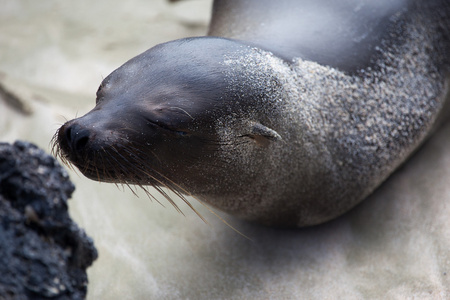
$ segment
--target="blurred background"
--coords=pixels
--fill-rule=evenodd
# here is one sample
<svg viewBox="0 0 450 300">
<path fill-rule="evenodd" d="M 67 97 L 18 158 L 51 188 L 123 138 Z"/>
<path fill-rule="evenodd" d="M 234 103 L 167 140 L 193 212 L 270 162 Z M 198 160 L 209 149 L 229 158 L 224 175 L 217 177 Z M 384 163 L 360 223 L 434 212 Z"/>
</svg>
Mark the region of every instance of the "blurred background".
<svg viewBox="0 0 450 300">
<path fill-rule="evenodd" d="M 299 230 L 277 230 L 241 222 L 223 214 L 218 213 L 249 238 L 242 237 L 192 198 L 192 203 L 209 222 L 204 224 L 186 205 L 177 200 L 185 215 L 179 214 L 162 198 L 163 207 L 138 190 L 138 198 L 129 190 L 110 184 L 93 182 L 72 171 L 70 175 L 77 188 L 70 203 L 70 211 L 73 218 L 94 240 L 99 252 L 99 258 L 89 270 L 88 299 L 325 299 L 398 298 L 444 299 L 450 297 L 450 161 L 450 126 L 448 122 L 418 153 L 372 196 L 348 214 L 324 225 Z M 130 58 L 159 43 L 189 36 L 206 35 L 212 1 L 195 0 L 172 3 L 162 0 L 105 1 L 0 0 L 0 141 L 12 142 L 18 139 L 31 141 L 50 153 L 50 141 L 56 130 L 67 120 L 82 115 L 94 107 L 96 90 L 103 78 Z"/>
</svg>

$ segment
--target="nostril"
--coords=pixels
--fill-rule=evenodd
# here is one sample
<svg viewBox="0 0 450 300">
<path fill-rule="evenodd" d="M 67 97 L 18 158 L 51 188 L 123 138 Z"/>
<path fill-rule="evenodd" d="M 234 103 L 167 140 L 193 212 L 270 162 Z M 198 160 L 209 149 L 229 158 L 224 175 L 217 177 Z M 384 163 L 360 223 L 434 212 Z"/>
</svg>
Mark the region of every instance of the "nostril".
<svg viewBox="0 0 450 300">
<path fill-rule="evenodd" d="M 77 124 L 72 124 L 72 125 L 67 128 L 66 127 L 65 133 L 66 139 L 68 144 L 72 151 L 76 151 L 75 152 L 83 150 L 87 144 L 89 140 L 90 133 L 89 130 Z"/>
<path fill-rule="evenodd" d="M 82 137 L 81 137 L 76 141 L 75 146 L 75 150 L 78 151 L 84 148 L 88 142 L 89 138 L 90 137 L 84 136 Z"/>
</svg>

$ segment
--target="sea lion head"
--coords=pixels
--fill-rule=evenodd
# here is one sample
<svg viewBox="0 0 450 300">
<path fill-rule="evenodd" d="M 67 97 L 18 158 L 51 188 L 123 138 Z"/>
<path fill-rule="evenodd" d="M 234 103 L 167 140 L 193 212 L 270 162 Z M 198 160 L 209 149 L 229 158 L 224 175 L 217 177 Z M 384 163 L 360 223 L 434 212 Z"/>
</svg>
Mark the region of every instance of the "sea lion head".
<svg viewBox="0 0 450 300">
<path fill-rule="evenodd" d="M 276 78 L 272 78 L 269 71 L 265 76 L 254 74 L 253 78 L 247 74 L 249 67 L 253 73 L 255 68 L 235 61 L 257 56 L 252 51 L 261 51 L 231 40 L 207 37 L 179 40 L 159 45 L 131 59 L 104 79 L 97 92 L 96 106 L 85 115 L 64 124 L 55 135 L 56 152 L 64 161 L 72 163 L 87 177 L 94 180 L 126 184 L 151 185 L 158 188 L 164 186 L 177 192 L 196 195 L 206 199 L 214 204 L 214 198 L 226 198 L 248 189 L 248 183 L 258 175 L 258 170 L 264 162 L 265 150 L 271 143 L 281 140 L 281 136 L 271 126 L 270 118 L 264 107 L 271 104 L 266 95 L 267 89 L 277 89 L 281 87 Z M 275 113 L 271 107 L 271 114 Z"/>
</svg>

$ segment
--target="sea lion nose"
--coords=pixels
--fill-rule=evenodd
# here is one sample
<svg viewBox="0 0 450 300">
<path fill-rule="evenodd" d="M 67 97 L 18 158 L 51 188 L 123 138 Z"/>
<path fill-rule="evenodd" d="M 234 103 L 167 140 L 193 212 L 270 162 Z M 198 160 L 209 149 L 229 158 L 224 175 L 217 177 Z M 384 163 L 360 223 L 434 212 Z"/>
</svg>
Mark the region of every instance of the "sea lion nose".
<svg viewBox="0 0 450 300">
<path fill-rule="evenodd" d="M 68 146 L 72 152 L 78 152 L 82 150 L 87 144 L 90 138 L 91 133 L 90 133 L 89 129 L 86 128 L 79 125 L 79 124 L 74 123 L 64 128 L 64 130 L 63 135 Z"/>
</svg>

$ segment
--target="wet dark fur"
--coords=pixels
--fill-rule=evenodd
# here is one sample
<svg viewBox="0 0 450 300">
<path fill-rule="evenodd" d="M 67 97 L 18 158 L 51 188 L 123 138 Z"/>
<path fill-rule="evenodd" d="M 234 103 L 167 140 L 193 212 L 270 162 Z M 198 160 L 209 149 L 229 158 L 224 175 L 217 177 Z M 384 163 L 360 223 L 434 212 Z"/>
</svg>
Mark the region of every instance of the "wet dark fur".
<svg viewBox="0 0 450 300">
<path fill-rule="evenodd" d="M 102 83 L 97 93 L 96 107 L 85 116 L 68 122 L 61 127 L 53 138 L 53 153 L 68 165 L 73 164 L 87 177 L 94 180 L 123 184 L 127 186 L 136 185 L 144 189 L 151 198 L 157 199 L 146 190 L 146 186 L 152 186 L 181 212 L 165 188 L 193 208 L 184 195 L 207 195 L 219 186 L 233 186 L 233 174 L 238 174 L 242 171 L 221 156 L 220 152 L 227 148 L 235 148 L 242 144 L 257 144 L 256 155 L 264 155 L 267 145 L 280 137 L 271 131 L 271 119 L 257 110 L 265 104 L 265 89 L 241 90 L 239 86 L 230 88 L 224 75 L 227 71 L 221 61 L 230 53 L 241 51 L 248 45 L 259 45 L 263 49 L 273 50 L 276 55 L 289 62 L 294 57 L 290 51 L 283 53 L 283 47 L 269 45 L 267 38 L 251 40 L 246 42 L 210 37 L 202 39 L 184 39 L 156 46 L 131 60 L 108 76 Z M 257 124 L 243 130 L 236 140 L 223 140 L 211 125 L 226 114 L 236 119 L 248 118 L 253 113 L 264 127 Z M 442 1 L 430 1 L 419 9 L 430 9 L 443 23 L 436 48 L 449 49 L 450 22 L 448 17 L 450 4 Z M 360 62 L 355 61 L 357 65 L 341 69 L 351 73 L 358 72 L 367 67 L 368 60 L 364 59 L 363 68 Z M 215 173 L 222 171 L 225 165 L 231 178 L 216 178 Z M 274 223 L 296 224 L 296 220 L 282 217 Z M 254 178 L 250 176 L 238 184 L 249 187 Z M 338 59 L 334 67 L 349 65 L 346 59 Z M 238 82 L 245 82 L 245 72 L 241 72 L 234 80 Z M 216 1 L 215 15 L 226 2 Z M 333 67 L 332 58 L 323 55 L 323 60 Z M 381 47 L 389 47 L 390 40 L 383 40 L 384 44 L 377 40 Z M 270 78 L 274 86 L 282 86 L 277 78 Z M 234 95 L 243 94 L 247 97 L 235 101 Z M 232 199 L 234 190 L 230 187 L 228 196 Z M 448 64 L 447 60 L 440 62 L 443 67 Z M 100 124 L 97 120 L 109 120 Z M 202 188 L 197 186 L 198 181 L 202 183 Z M 213 28 L 218 25 L 213 19 Z M 139 77 L 139 83 L 132 80 Z M 116 89 L 117 85 L 126 89 Z M 307 50 L 304 57 L 309 58 Z M 93 124 L 100 127 L 93 128 Z"/>
</svg>

